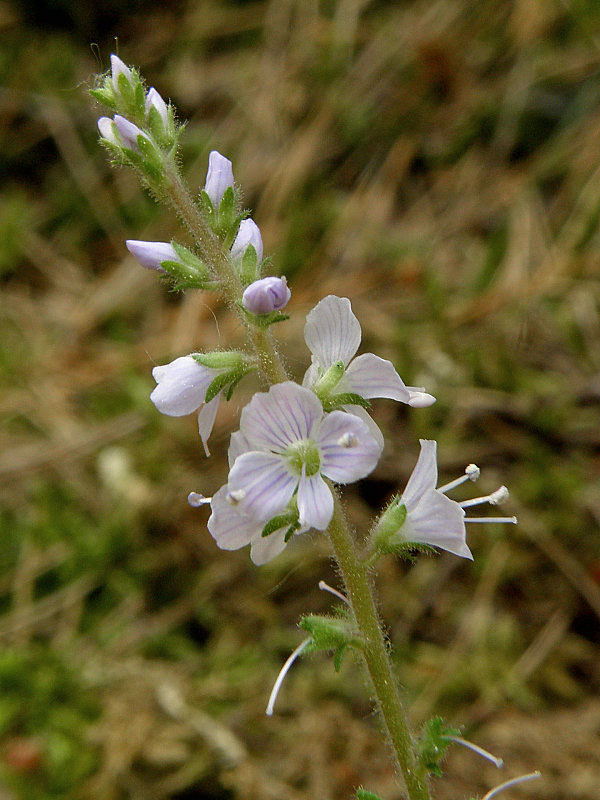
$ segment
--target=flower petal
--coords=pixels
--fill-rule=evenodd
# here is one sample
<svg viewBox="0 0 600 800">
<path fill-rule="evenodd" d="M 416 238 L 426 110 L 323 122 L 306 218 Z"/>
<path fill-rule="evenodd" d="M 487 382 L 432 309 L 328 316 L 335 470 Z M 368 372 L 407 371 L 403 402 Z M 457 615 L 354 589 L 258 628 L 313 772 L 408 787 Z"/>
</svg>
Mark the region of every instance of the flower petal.
<svg viewBox="0 0 600 800">
<path fill-rule="evenodd" d="M 366 409 L 360 406 L 351 405 L 347 405 L 342 408 L 347 412 L 361 419 L 367 426 L 370 433 L 377 443 L 380 449 L 383 450 L 385 442 L 383 435 L 377 424 L 372 418 Z"/>
<path fill-rule="evenodd" d="M 283 453 L 291 444 L 309 438 L 312 428 L 324 416 L 319 399 L 309 390 L 289 381 L 272 386 L 268 393 L 258 393 L 242 411 L 240 423 L 240 429 L 253 449 Z"/>
<path fill-rule="evenodd" d="M 437 484 L 437 465 L 436 458 L 437 442 L 433 440 L 426 440 L 420 439 L 421 451 L 416 465 L 410 477 L 402 496 L 401 501 L 407 508 L 408 511 L 419 502 L 424 493 L 434 489 Z"/>
<path fill-rule="evenodd" d="M 466 543 L 466 535 L 464 519 L 464 510 L 455 502 L 436 490 L 427 490 L 421 497 L 417 504 L 409 510 L 404 524 L 400 529 L 399 533 L 409 541 L 418 542 L 435 546 L 462 557 L 473 559 L 471 552 Z"/>
<path fill-rule="evenodd" d="M 184 356 L 176 359 L 169 364 L 153 368 L 153 377 L 159 383 L 149 397 L 160 412 L 170 416 L 183 416 L 194 412 L 204 401 L 207 388 L 218 373 L 201 365 L 190 356 Z"/>
<path fill-rule="evenodd" d="M 319 376 L 319 370 L 314 355 L 311 364 L 306 371 L 302 382 L 302 386 L 306 387 L 310 387 L 318 380 Z"/>
<path fill-rule="evenodd" d="M 322 369 L 327 369 L 337 361 L 342 360 L 346 366 L 357 350 L 361 340 L 361 329 L 358 320 L 352 311 L 350 301 L 346 298 L 329 295 L 319 302 L 308 314 L 304 330 L 306 344 Z"/>
<path fill-rule="evenodd" d="M 321 452 L 321 473 L 338 483 L 349 483 L 363 478 L 374 469 L 381 454 L 381 448 L 370 432 L 366 424 L 356 416 L 342 411 L 333 411 L 325 417 L 314 437 Z"/>
<path fill-rule="evenodd" d="M 300 522 L 318 530 L 325 530 L 329 524 L 333 513 L 334 503 L 332 493 L 323 479 L 318 473 L 308 478 L 303 471 L 300 481 L 297 496 L 299 516 Z"/>
<path fill-rule="evenodd" d="M 211 503 L 212 513 L 208 521 L 208 528 L 211 534 L 221 549 L 232 550 L 238 549 L 250 543 L 256 536 L 261 534 L 263 525 L 240 511 L 239 506 L 232 504 L 228 498 L 229 488 L 226 484 L 214 494 Z"/>
<path fill-rule="evenodd" d="M 371 353 L 366 353 L 353 360 L 349 366 L 344 377 L 348 391 L 355 393 L 366 399 L 373 398 L 387 398 L 406 403 L 410 402 L 410 393 L 391 362 L 381 358 Z"/>
<path fill-rule="evenodd" d="M 208 439 L 212 431 L 221 395 L 219 392 L 210 402 L 202 406 L 198 413 L 198 426 L 199 432 L 206 456 L 209 457 L 210 453 L 207 444 Z"/>
<path fill-rule="evenodd" d="M 266 537 L 259 536 L 254 539 L 251 544 L 250 556 L 255 565 L 261 566 L 274 558 L 282 552 L 286 548 L 285 534 L 287 529 L 283 528 L 273 533 Z"/>
<path fill-rule="evenodd" d="M 244 435 L 240 431 L 236 431 L 231 434 L 230 440 L 230 444 L 228 452 L 228 461 L 230 470 L 239 455 L 250 451 L 250 447 Z"/>
<path fill-rule="evenodd" d="M 436 402 L 436 398 L 432 395 L 426 392 L 425 387 L 417 387 L 407 386 L 410 396 L 409 405 L 415 408 L 424 408 L 430 406 Z"/>
<path fill-rule="evenodd" d="M 229 489 L 231 493 L 240 493 L 239 506 L 241 512 L 250 516 L 257 520 L 265 522 L 280 513 L 286 506 L 292 496 L 298 481 L 297 477 L 288 470 L 286 463 L 279 455 L 261 452 L 249 452 L 238 456 L 229 474 Z"/>
</svg>

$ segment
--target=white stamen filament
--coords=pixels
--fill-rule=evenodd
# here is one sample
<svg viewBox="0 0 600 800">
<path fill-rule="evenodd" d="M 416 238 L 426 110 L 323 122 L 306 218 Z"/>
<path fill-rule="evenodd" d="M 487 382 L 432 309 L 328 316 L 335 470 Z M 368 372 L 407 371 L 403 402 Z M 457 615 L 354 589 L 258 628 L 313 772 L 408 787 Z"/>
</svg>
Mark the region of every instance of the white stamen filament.
<svg viewBox="0 0 600 800">
<path fill-rule="evenodd" d="M 536 771 L 510 780 L 494 788 L 483 797 L 482 800 L 490 800 L 502 791 L 524 782 L 541 777 L 541 773 L 536 770 Z"/>
<path fill-rule="evenodd" d="M 464 475 L 438 488 L 437 491 L 444 493 L 446 493 L 462 484 L 468 480 L 475 481 L 480 477 L 480 469 L 474 464 L 470 464 L 466 467 Z"/>
<path fill-rule="evenodd" d="M 517 524 L 517 520 L 516 515 L 512 517 L 491 517 L 483 518 L 465 517 L 464 521 L 472 523 L 504 523 Z"/>
<path fill-rule="evenodd" d="M 330 586 L 324 581 L 320 579 L 318 587 L 321 590 L 327 591 L 334 595 L 340 599 L 349 606 L 350 604 L 346 596 L 334 588 Z"/>
<path fill-rule="evenodd" d="M 227 493 L 227 499 L 232 505 L 236 505 L 242 500 L 243 500 L 246 494 L 244 490 L 240 489 L 235 491 Z"/>
<path fill-rule="evenodd" d="M 504 763 L 502 758 L 498 758 L 479 746 L 461 737 L 449 736 L 444 736 L 443 738 L 466 747 L 486 759 L 492 762 L 497 768 L 501 768 Z"/>
<path fill-rule="evenodd" d="M 358 437 L 354 433 L 346 432 L 338 439 L 337 444 L 345 448 L 349 448 L 356 447 L 359 443 Z"/>
<path fill-rule="evenodd" d="M 194 492 L 190 492 L 187 499 L 190 506 L 195 507 L 200 507 L 205 504 L 210 504 L 212 500 L 212 497 L 206 497 L 200 493 Z"/>
<path fill-rule="evenodd" d="M 270 695 L 265 714 L 270 717 L 273 714 L 275 702 L 282 684 L 289 670 L 295 661 L 312 640 L 312 638 L 308 637 L 293 651 L 284 664 L 281 669 L 276 680 Z"/>
<path fill-rule="evenodd" d="M 494 492 L 486 496 L 474 498 L 458 503 L 463 508 L 465 508 L 476 505 L 486 503 L 493 505 L 497 505 L 503 502 L 509 495 L 507 487 L 502 486 Z"/>
</svg>

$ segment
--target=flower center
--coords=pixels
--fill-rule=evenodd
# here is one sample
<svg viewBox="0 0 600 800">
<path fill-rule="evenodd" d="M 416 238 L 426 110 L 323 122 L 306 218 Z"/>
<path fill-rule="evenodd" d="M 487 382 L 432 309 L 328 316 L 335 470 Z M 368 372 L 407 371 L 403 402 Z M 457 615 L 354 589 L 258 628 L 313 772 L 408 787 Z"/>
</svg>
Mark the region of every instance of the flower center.
<svg viewBox="0 0 600 800">
<path fill-rule="evenodd" d="M 320 455 L 319 450 L 316 444 L 309 440 L 304 440 L 289 447 L 286 452 L 290 465 L 295 472 L 301 475 L 303 466 L 304 466 L 307 477 L 314 475 L 320 471 Z"/>
</svg>

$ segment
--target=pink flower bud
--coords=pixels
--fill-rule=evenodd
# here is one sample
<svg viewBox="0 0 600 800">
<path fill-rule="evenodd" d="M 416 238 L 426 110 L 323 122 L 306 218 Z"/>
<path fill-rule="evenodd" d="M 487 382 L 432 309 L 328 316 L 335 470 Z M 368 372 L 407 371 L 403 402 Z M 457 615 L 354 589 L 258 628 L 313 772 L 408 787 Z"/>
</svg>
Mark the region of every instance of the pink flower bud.
<svg viewBox="0 0 600 800">
<path fill-rule="evenodd" d="M 286 306 L 292 296 L 285 277 L 267 277 L 256 281 L 246 288 L 243 295 L 242 301 L 245 308 L 252 313 L 258 315 L 267 314 L 281 309 Z"/>
<path fill-rule="evenodd" d="M 205 186 L 204 188 L 215 208 L 219 207 L 226 190 L 234 185 L 234 181 L 232 169 L 232 162 L 220 154 L 216 151 L 212 151 L 209 156 L 209 163 Z"/>
<path fill-rule="evenodd" d="M 263 259 L 263 244 L 260 229 L 253 220 L 248 218 L 241 222 L 230 252 L 232 259 L 236 262 L 241 262 L 245 252 L 249 245 L 253 246 L 257 255 L 257 264 L 261 263 Z"/>
<path fill-rule="evenodd" d="M 136 240 L 127 240 L 126 245 L 128 249 L 141 265 L 145 268 L 157 271 L 164 274 L 165 270 L 161 266 L 162 261 L 181 261 L 172 245 L 166 242 L 151 242 Z"/>
</svg>

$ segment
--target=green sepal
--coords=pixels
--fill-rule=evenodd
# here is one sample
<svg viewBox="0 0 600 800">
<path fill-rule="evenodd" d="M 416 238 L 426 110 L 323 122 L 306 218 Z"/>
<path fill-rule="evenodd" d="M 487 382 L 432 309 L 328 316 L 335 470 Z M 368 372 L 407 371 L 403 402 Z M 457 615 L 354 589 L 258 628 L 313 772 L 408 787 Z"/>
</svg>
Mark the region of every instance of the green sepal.
<svg viewBox="0 0 600 800">
<path fill-rule="evenodd" d="M 257 277 L 257 273 L 258 259 L 255 247 L 251 244 L 249 244 L 244 252 L 239 273 L 242 284 L 246 286 L 249 285 L 255 281 Z"/>
<path fill-rule="evenodd" d="M 355 405 L 360 406 L 368 410 L 372 407 L 369 401 L 357 394 L 353 393 L 341 393 L 324 398 L 320 398 L 325 411 L 331 411 L 349 405 Z"/>
<path fill-rule="evenodd" d="M 142 157 L 143 170 L 154 179 L 160 178 L 164 176 L 164 164 L 160 153 L 156 148 L 153 142 L 146 135 L 140 134 L 137 137 L 137 144 Z"/>
<path fill-rule="evenodd" d="M 357 800 L 382 800 L 379 795 L 371 792 L 367 791 L 360 786 L 356 791 L 356 796 Z"/>
<path fill-rule="evenodd" d="M 145 106 L 146 100 L 146 94 L 143 85 L 135 72 L 132 74 L 135 82 L 134 95 L 134 102 L 135 114 L 141 120 L 145 118 L 146 112 Z"/>
<path fill-rule="evenodd" d="M 297 515 L 292 512 L 288 512 L 277 516 L 271 519 L 264 527 L 261 534 L 262 537 L 266 537 L 274 533 L 282 528 L 290 525 L 290 523 L 295 523 L 297 520 Z"/>
<path fill-rule="evenodd" d="M 147 113 L 148 125 L 150 131 L 153 137 L 162 145 L 169 148 L 171 142 L 167 141 L 167 137 L 164 123 L 161 115 L 154 105 L 151 105 Z"/>
<path fill-rule="evenodd" d="M 236 304 L 244 314 L 251 325 L 260 329 L 265 329 L 271 325 L 280 322 L 288 320 L 290 315 L 280 313 L 279 311 L 274 311 L 267 314 L 258 315 L 249 311 L 244 306 L 242 302 L 237 302 Z"/>
<path fill-rule="evenodd" d="M 451 742 L 448 737 L 461 735 L 458 729 L 447 726 L 442 717 L 434 716 L 424 724 L 421 734 L 416 744 L 416 751 L 418 760 L 421 765 L 428 773 L 439 777 L 443 775 L 440 765 Z"/>
<path fill-rule="evenodd" d="M 235 196 L 234 189 L 230 186 L 225 191 L 220 203 L 218 213 L 219 223 L 219 227 L 224 232 L 222 233 L 229 232 L 237 216 Z"/>
<path fill-rule="evenodd" d="M 343 657 L 347 649 L 347 645 L 343 645 L 336 650 L 333 658 L 334 668 L 336 672 L 339 672 L 341 668 Z"/>
<path fill-rule="evenodd" d="M 363 640 L 355 630 L 351 622 L 339 617 L 334 617 L 323 615 L 310 615 L 303 616 L 299 623 L 300 628 L 310 633 L 312 641 L 308 647 L 308 651 L 329 650 L 336 651 L 340 648 L 345 648 L 351 646 L 363 648 Z"/>
<path fill-rule="evenodd" d="M 224 249 L 229 250 L 231 247 L 237 235 L 241 221 L 248 215 L 247 211 L 242 213 L 237 215 L 237 216 L 227 232 L 219 228 L 216 232 L 221 236 Z M 250 282 L 251 282 L 255 279 L 253 278 Z"/>
<path fill-rule="evenodd" d="M 239 372 L 239 375 L 232 382 L 229 386 L 224 392 L 225 397 L 226 401 L 230 401 L 234 391 L 238 384 L 242 379 L 250 370 L 252 368 L 248 368 Z"/>
<path fill-rule="evenodd" d="M 294 533 L 301 527 L 299 522 L 297 521 L 289 526 L 285 533 L 284 540 L 287 544 L 291 538 Z"/>
<path fill-rule="evenodd" d="M 225 369 L 234 370 L 246 364 L 246 356 L 242 351 L 232 350 L 226 351 L 214 351 L 206 353 L 195 353 L 191 355 L 198 363 L 208 368 L 217 369 Z"/>
<path fill-rule="evenodd" d="M 209 196 L 205 190 L 201 190 L 200 195 L 200 201 L 204 211 L 206 213 L 210 226 L 214 227 L 216 216 L 216 212 L 212 201 Z"/>
<path fill-rule="evenodd" d="M 110 92 L 103 87 L 102 88 L 89 90 L 89 94 L 96 100 L 107 107 L 112 111 L 116 111 L 116 101 L 114 95 L 114 90 Z"/>
<path fill-rule="evenodd" d="M 217 375 L 206 391 L 205 400 L 206 403 L 210 402 L 217 394 L 229 384 L 234 382 L 237 383 L 246 373 L 250 371 L 249 367 L 244 365 L 236 369 Z"/>
<path fill-rule="evenodd" d="M 132 113 L 137 111 L 136 105 L 136 94 L 133 87 L 124 73 L 120 72 L 117 79 L 117 82 L 119 98 L 124 107 L 126 114 L 131 115 Z"/>
</svg>

